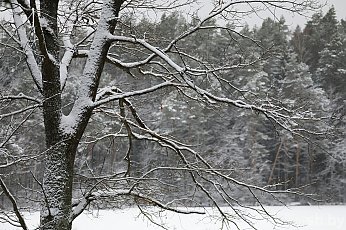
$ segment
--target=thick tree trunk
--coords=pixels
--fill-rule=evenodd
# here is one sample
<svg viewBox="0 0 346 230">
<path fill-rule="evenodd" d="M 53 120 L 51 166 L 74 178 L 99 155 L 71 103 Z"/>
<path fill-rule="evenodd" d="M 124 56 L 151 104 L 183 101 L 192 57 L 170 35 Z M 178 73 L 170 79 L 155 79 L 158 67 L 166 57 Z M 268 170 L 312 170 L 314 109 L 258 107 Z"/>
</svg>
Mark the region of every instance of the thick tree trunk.
<svg viewBox="0 0 346 230">
<path fill-rule="evenodd" d="M 41 51 L 44 55 L 42 67 L 43 93 L 45 99 L 43 103 L 43 113 L 45 129 L 46 143 L 47 148 L 43 181 L 43 188 L 44 198 L 41 209 L 40 230 L 70 230 L 72 226 L 72 204 L 73 176 L 74 162 L 77 148 L 92 113 L 92 109 L 87 102 L 94 100 L 103 68 L 109 48 L 111 44 L 107 39 L 107 33 L 113 33 L 120 9 L 123 0 L 111 0 L 105 1 L 103 7 L 104 11 L 100 20 L 101 25 L 95 36 L 87 62 L 86 66 L 95 68 L 86 68 L 81 77 L 85 86 L 80 88 L 79 97 L 75 103 L 70 115 L 65 118 L 62 113 L 61 88 L 59 65 L 59 46 L 57 36 L 57 14 L 58 0 L 41 0 L 41 8 L 45 19 L 47 23 L 43 29 L 44 39 Z M 62 127 L 63 121 L 72 118 L 74 124 L 68 132 Z M 46 18 L 45 15 L 51 16 Z"/>
<path fill-rule="evenodd" d="M 43 185 L 44 195 L 44 199 L 42 207 L 40 229 L 49 230 L 47 229 L 56 230 L 70 230 L 71 228 L 70 216 L 72 211 L 71 201 L 72 203 L 72 193 L 73 171 L 73 160 L 71 156 L 75 154 L 70 152 L 69 144 L 62 142 L 53 147 L 49 150 L 47 155 L 45 169 Z"/>
<path fill-rule="evenodd" d="M 70 230 L 72 226 L 72 198 L 73 186 L 74 164 L 77 148 L 81 137 L 84 132 L 86 126 L 91 115 L 91 109 L 85 115 L 75 133 L 69 135 L 63 134 L 63 130 L 59 128 L 60 122 L 57 126 L 50 124 L 46 124 L 46 135 L 47 149 L 45 161 L 45 168 L 43 178 L 43 191 L 44 199 L 41 206 L 40 225 L 40 230 Z M 53 129 L 57 127 L 57 135 L 50 135 Z"/>
<path fill-rule="evenodd" d="M 43 95 L 45 99 L 43 103 L 43 113 L 45 130 L 46 144 L 47 148 L 45 162 L 45 168 L 43 178 L 43 191 L 44 199 L 41 206 L 40 225 L 40 229 L 45 230 L 71 230 L 71 224 L 70 215 L 72 210 L 71 204 L 72 200 L 73 165 L 76 148 L 78 141 L 70 142 L 73 138 L 65 136 L 60 126 L 62 118 L 62 107 L 60 73 L 59 66 L 59 52 L 57 14 L 58 10 L 58 0 L 41 0 L 40 5 L 42 12 L 42 28 L 43 36 L 40 41 L 40 50 L 43 56 L 42 71 L 42 77 Z"/>
</svg>

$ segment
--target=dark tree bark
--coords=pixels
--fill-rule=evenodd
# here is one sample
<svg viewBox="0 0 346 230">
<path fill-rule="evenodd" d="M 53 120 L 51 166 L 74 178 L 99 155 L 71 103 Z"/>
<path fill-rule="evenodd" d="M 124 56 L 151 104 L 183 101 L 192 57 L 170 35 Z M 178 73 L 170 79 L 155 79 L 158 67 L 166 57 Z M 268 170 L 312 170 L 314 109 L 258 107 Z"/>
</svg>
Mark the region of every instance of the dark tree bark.
<svg viewBox="0 0 346 230">
<path fill-rule="evenodd" d="M 71 113 L 78 112 L 78 118 L 74 119 L 75 124 L 72 132 L 68 132 L 61 126 L 63 117 L 61 95 L 62 85 L 60 77 L 59 60 L 59 50 L 57 18 L 58 6 L 58 0 L 41 0 L 42 18 L 46 24 L 42 25 L 43 31 L 43 36 L 40 42 L 41 53 L 43 54 L 42 73 L 42 90 L 44 98 L 43 107 L 43 113 L 45 130 L 46 144 L 47 149 L 46 154 L 45 169 L 43 179 L 43 190 L 45 198 L 43 202 L 41 214 L 40 229 L 48 230 L 49 229 L 69 230 L 72 226 L 72 209 L 73 171 L 76 152 L 79 142 L 87 125 L 92 112 L 92 108 L 86 105 L 81 108 L 78 99 Z M 91 82 L 87 89 L 82 90 L 88 90 L 87 94 L 80 97 L 84 100 L 88 99 L 94 102 L 100 78 L 105 62 L 108 51 L 111 44 L 105 37 L 106 33 L 113 33 L 120 8 L 123 1 L 105 1 L 104 4 L 110 18 L 102 17 L 100 24 L 105 26 L 104 30 L 100 30 L 96 31 L 94 41 L 91 47 L 94 55 L 90 55 L 85 66 L 91 65 L 95 68 L 85 68 L 83 75 L 87 77 Z"/>
</svg>

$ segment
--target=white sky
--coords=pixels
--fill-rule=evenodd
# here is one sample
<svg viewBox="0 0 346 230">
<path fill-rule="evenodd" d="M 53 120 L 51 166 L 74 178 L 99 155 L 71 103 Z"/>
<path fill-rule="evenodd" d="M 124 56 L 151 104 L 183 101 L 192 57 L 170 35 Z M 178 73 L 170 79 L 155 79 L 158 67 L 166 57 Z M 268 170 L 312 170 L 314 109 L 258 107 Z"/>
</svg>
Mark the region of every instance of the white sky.
<svg viewBox="0 0 346 230">
<path fill-rule="evenodd" d="M 326 3 L 326 7 L 325 5 L 322 9 L 323 13 L 327 12 L 332 5 L 334 5 L 337 15 L 338 19 L 346 19 L 346 0 L 320 0 L 318 1 L 322 4 Z M 278 15 L 276 16 L 280 17 L 282 15 L 286 18 L 286 22 L 291 28 L 295 28 L 298 24 L 303 27 L 309 19 L 305 17 L 287 12 L 282 11 L 277 13 Z M 261 20 L 255 15 L 250 18 L 247 22 L 250 25 L 261 25 Z M 269 14 L 267 14 L 262 16 L 263 18 L 270 17 L 275 17 Z M 311 13 L 310 15 L 307 16 L 311 16 Z"/>
<path fill-rule="evenodd" d="M 293 30 L 298 24 L 302 27 L 304 27 L 309 18 L 314 12 L 310 12 L 306 17 L 282 10 L 276 10 L 275 16 L 271 12 L 265 11 L 257 12 L 257 15 L 253 14 L 240 22 L 242 24 L 248 23 L 251 27 L 255 25 L 260 26 L 263 19 L 270 17 L 274 19 L 280 18 L 280 16 L 284 16 L 286 20 L 286 24 Z M 346 0 L 315 0 L 324 5 L 321 12 L 326 13 L 333 4 L 335 7 L 338 19 L 346 19 Z M 210 11 L 212 7 L 211 2 L 216 0 L 200 0 L 200 6 L 204 5 L 199 13 L 201 17 L 206 16 Z M 243 6 L 248 10 L 250 9 L 245 4 L 237 6 L 237 9 L 242 9 Z M 230 0 L 225 0 L 225 2 L 230 2 Z"/>
<path fill-rule="evenodd" d="M 346 19 L 346 0 L 316 0 L 318 1 L 322 4 L 326 3 L 326 6 L 321 10 L 325 13 L 333 4 L 335 7 L 338 19 Z M 310 18 L 305 17 L 285 11 L 278 11 L 275 16 L 279 18 L 282 14 L 285 17 L 287 25 L 292 29 L 294 29 L 298 24 L 303 27 L 308 19 Z M 251 26 L 257 25 L 260 26 L 262 22 L 261 18 L 264 19 L 268 17 L 270 17 L 274 18 L 275 17 L 271 14 L 267 12 L 263 12 L 259 14 L 260 17 L 256 16 L 258 15 L 253 15 L 245 20 L 244 19 L 244 24 L 245 22 Z M 212 0 L 201 0 L 199 4 L 205 4 L 210 6 L 208 2 L 214 1 Z M 3 12 L 1 13 L 0 14 L 0 19 L 10 15 Z M 205 9 L 206 9 L 206 13 L 210 11 L 210 7 L 206 6 Z M 202 16 L 204 12 L 202 12 L 201 15 Z M 312 16 L 310 15 L 312 14 L 308 15 L 306 16 Z M 204 8 L 203 6 L 202 9 Z M 156 17 L 158 16 L 157 14 Z"/>
<path fill-rule="evenodd" d="M 346 19 L 346 0 L 318 0 L 322 3 L 327 3 L 325 7 L 324 6 L 322 10 L 325 14 L 326 10 L 327 12 L 331 6 L 334 5 L 337 15 L 338 19 Z M 294 24 L 294 28 L 296 24 L 303 26 L 304 26 L 307 20 L 306 18 L 297 16 L 293 17 L 289 15 L 285 16 L 286 20 L 288 23 L 289 24 Z"/>
</svg>

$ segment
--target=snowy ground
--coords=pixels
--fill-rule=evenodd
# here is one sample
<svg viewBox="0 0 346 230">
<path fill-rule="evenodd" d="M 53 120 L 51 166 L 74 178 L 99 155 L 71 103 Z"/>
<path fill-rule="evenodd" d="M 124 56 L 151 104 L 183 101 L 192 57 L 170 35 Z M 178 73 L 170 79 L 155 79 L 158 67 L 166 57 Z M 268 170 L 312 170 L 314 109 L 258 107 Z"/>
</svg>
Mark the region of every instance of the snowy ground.
<svg viewBox="0 0 346 230">
<path fill-rule="evenodd" d="M 307 230 L 346 230 L 346 206 L 292 206 L 290 207 L 267 207 L 267 210 L 272 214 L 285 221 L 294 223 L 294 225 L 274 226 L 263 219 L 255 221 L 254 226 L 261 230 L 292 230 L 296 229 Z M 117 211 L 108 211 L 104 210 L 96 212 L 92 214 L 84 214 L 76 219 L 73 225 L 73 230 L 91 230 L 100 229 L 104 230 L 123 229 L 131 229 L 151 230 L 162 229 L 152 224 L 139 213 L 138 209 L 131 208 Z M 160 213 L 160 220 L 167 228 L 174 230 L 215 230 L 220 229 L 220 224 L 215 219 L 205 218 L 199 215 L 181 215 L 169 213 Z M 31 229 L 37 228 L 38 218 L 38 213 L 34 213 L 25 215 L 28 221 Z M 15 230 L 16 228 L 0 223 L 0 230 Z M 250 228 L 240 223 L 239 227 L 243 230 Z M 205 209 L 212 214 L 212 209 Z M 233 225 L 230 229 L 236 229 Z"/>
</svg>

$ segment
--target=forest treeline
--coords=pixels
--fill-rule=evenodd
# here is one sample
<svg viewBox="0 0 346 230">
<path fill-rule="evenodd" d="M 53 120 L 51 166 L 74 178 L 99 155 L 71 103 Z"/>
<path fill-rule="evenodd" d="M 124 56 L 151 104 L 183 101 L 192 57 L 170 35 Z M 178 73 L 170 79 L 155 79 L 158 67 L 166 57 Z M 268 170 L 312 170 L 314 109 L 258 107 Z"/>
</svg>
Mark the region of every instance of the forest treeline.
<svg viewBox="0 0 346 230">
<path fill-rule="evenodd" d="M 302 135 L 285 130 L 270 119 L 254 111 L 219 105 L 206 104 L 194 96 L 167 88 L 149 95 L 134 98 L 133 103 L 153 130 L 164 135 L 176 138 L 192 147 L 212 163 L 214 167 L 227 172 L 235 179 L 259 186 L 266 186 L 280 190 L 287 189 L 308 194 L 317 194 L 314 198 L 326 203 L 344 203 L 346 199 L 346 142 L 345 138 L 346 60 L 346 20 L 337 21 L 334 7 L 325 14 L 315 13 L 302 29 L 299 25 L 291 32 L 283 17 L 277 21 L 267 17 L 260 26 L 253 27 L 245 26 L 240 30 L 231 23 L 221 26 L 214 20 L 203 26 L 214 30 L 199 30 L 187 38 L 177 41 L 171 55 L 177 63 L 183 63 L 191 68 L 204 63 L 190 61 L 186 64 L 186 55 L 193 55 L 208 64 L 228 67 L 218 70 L 219 78 L 202 77 L 194 84 L 211 86 L 216 93 L 222 86 L 233 97 L 264 107 L 268 104 L 279 104 L 288 111 L 309 111 L 311 116 L 300 129 L 307 131 Z M 133 139 L 129 148 L 129 140 L 120 134 L 127 128 L 117 121 L 107 107 L 96 110 L 79 147 L 75 168 L 76 182 L 88 183 L 91 177 L 95 178 L 107 173 L 116 173 L 126 168 L 124 158 L 129 157 L 132 165 L 130 173 L 135 176 L 154 166 L 162 170 L 153 173 L 160 173 L 160 181 L 151 180 L 147 183 L 168 183 L 172 185 L 166 191 L 157 191 L 157 195 L 178 198 L 193 190 L 193 186 L 186 183 L 184 172 L 175 173 L 173 168 L 179 168 L 181 163 L 176 155 L 149 140 Z M 43 128 L 40 108 L 35 108 L 29 115 L 0 118 L 0 142 L 11 135 L 10 140 L 0 150 L 1 164 L 6 164 L 9 152 L 18 158 L 17 163 L 0 170 L 13 194 L 27 201 L 42 197 L 40 184 L 43 167 L 38 155 L 44 151 Z M 128 17 L 124 27 L 119 29 L 122 33 L 150 41 L 158 47 L 164 47 L 190 25 L 199 23 L 199 18 L 187 19 L 177 12 L 172 14 L 164 14 L 157 23 L 145 18 L 140 20 Z M 22 54 L 18 52 L 5 30 L 1 31 L 1 42 L 8 46 L 0 46 L 0 93 L 15 95 L 24 92 L 34 98 L 38 95 L 30 81 Z M 128 90 L 147 87 L 156 79 L 147 76 L 150 66 L 146 66 L 135 72 L 127 72 L 112 65 L 106 65 L 104 75 L 108 82 Z M 134 49 L 139 49 L 135 45 L 124 47 L 115 45 L 110 49 L 117 59 L 129 58 Z M 73 72 L 71 78 L 77 78 L 85 61 L 82 55 L 72 64 Z M 243 192 L 236 187 L 233 192 L 234 200 L 255 203 L 254 198 L 244 197 Z M 315 202 L 298 194 L 294 197 L 283 194 L 282 199 L 286 201 Z M 77 80 L 64 86 L 70 93 L 67 97 L 73 97 L 78 86 Z M 1 110 L 5 111 L 10 107 L 24 108 L 23 102 L 14 105 L 1 102 Z M 2 193 L 0 203 L 5 204 L 6 199 Z M 72 105 L 65 104 L 65 108 L 68 112 Z M 16 133 L 8 134 L 17 126 Z M 209 205 L 200 200 L 200 205 Z M 114 109 L 120 107 L 113 102 Z M 147 54 L 143 48 L 143 58 Z"/>
</svg>

